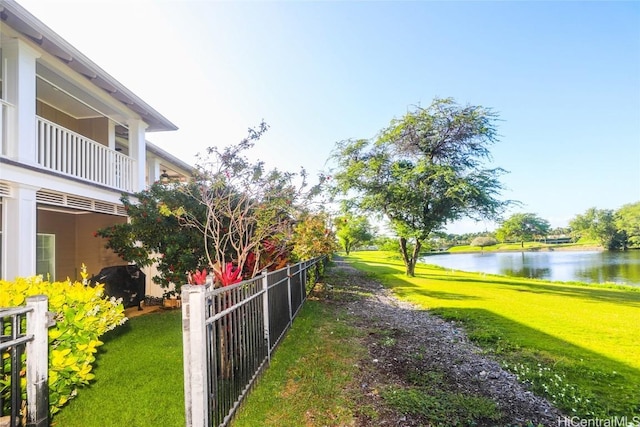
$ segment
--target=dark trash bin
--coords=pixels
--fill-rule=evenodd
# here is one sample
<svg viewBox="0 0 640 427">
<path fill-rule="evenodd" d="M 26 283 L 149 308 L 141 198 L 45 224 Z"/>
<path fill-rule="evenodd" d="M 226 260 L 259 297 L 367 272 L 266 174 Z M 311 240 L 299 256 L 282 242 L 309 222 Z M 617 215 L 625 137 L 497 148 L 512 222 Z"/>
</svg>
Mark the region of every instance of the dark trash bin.
<svg viewBox="0 0 640 427">
<path fill-rule="evenodd" d="M 90 277 L 90 285 L 94 287 L 96 283 L 104 284 L 105 294 L 110 297 L 121 298 L 125 308 L 138 306 L 138 310 L 142 310 L 141 303 L 144 299 L 145 295 L 145 283 L 146 275 L 135 265 L 122 265 L 118 266 L 112 266 L 103 268 L 98 274 Z"/>
</svg>

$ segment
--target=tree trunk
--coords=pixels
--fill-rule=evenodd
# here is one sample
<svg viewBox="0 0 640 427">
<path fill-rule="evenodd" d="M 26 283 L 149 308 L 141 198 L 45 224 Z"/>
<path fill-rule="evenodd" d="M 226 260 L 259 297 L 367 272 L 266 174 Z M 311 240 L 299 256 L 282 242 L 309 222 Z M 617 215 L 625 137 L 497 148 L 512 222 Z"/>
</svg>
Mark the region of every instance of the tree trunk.
<svg viewBox="0 0 640 427">
<path fill-rule="evenodd" d="M 413 253 L 410 260 L 410 263 L 407 268 L 407 276 L 414 277 L 415 275 L 415 268 L 419 255 L 420 250 L 421 248 L 421 244 L 420 240 L 416 239 L 416 242 L 414 248 Z"/>
<path fill-rule="evenodd" d="M 407 250 L 407 242 L 406 238 L 400 236 L 399 240 L 400 244 L 400 248 L 404 264 L 405 264 L 406 270 L 406 275 L 410 276 L 409 271 L 410 259 Z"/>
<path fill-rule="evenodd" d="M 410 257 L 407 250 L 407 239 L 403 237 L 400 237 L 400 246 L 403 259 L 406 268 L 405 272 L 407 276 L 411 277 L 415 276 L 415 267 L 421 247 L 421 243 L 417 238 L 414 248 L 413 252 Z"/>
</svg>

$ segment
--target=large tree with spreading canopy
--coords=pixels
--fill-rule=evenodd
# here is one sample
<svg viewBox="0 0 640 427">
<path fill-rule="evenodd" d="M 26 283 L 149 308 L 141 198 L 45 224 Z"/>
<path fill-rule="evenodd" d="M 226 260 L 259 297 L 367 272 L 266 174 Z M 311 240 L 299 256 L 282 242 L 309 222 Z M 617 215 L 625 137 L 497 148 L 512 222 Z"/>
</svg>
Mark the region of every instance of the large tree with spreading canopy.
<svg viewBox="0 0 640 427">
<path fill-rule="evenodd" d="M 428 108 L 415 107 L 400 119 L 395 119 L 373 139 L 353 139 L 339 142 L 331 156 L 336 165 L 332 175 L 336 191 L 354 199 L 360 209 L 385 216 L 398 237 L 407 275 L 413 276 L 421 248 L 431 233 L 442 230 L 450 222 L 466 217 L 478 219 L 497 219 L 509 202 L 497 199 L 503 188 L 499 178 L 505 171 L 500 168 L 485 168 L 485 161 L 490 160 L 489 146 L 497 141 L 497 114 L 483 106 L 459 105 L 452 98 L 434 100 Z"/>
<path fill-rule="evenodd" d="M 533 240 L 535 238 L 542 238 L 548 236 L 550 229 L 550 225 L 548 221 L 533 213 L 518 213 L 512 215 L 506 220 L 502 222 L 500 227 L 495 231 L 498 238 L 503 241 L 510 238 L 515 239 L 521 242 L 521 247 L 524 248 L 524 242 Z"/>
</svg>

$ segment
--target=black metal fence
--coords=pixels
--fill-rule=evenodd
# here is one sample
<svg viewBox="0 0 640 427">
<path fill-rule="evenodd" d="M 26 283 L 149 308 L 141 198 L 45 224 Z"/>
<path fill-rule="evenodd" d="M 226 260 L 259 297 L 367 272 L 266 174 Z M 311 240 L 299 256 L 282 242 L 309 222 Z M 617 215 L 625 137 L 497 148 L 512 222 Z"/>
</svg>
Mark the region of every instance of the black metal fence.
<svg viewBox="0 0 640 427">
<path fill-rule="evenodd" d="M 325 256 L 303 262 L 229 286 L 215 289 L 205 286 L 182 286 L 182 298 L 186 425 L 190 427 L 201 426 L 226 426 L 260 373 L 269 362 L 272 352 L 284 336 L 305 300 L 312 282 L 319 277 L 324 267 Z"/>
<path fill-rule="evenodd" d="M 26 307 L 16 307 L 0 308 L 0 426 L 19 427 L 23 426 L 44 427 L 48 426 L 49 407 L 48 402 L 48 324 L 47 315 L 48 301 L 45 296 L 28 297 Z M 26 395 L 22 395 L 22 381 L 26 381 Z"/>
</svg>

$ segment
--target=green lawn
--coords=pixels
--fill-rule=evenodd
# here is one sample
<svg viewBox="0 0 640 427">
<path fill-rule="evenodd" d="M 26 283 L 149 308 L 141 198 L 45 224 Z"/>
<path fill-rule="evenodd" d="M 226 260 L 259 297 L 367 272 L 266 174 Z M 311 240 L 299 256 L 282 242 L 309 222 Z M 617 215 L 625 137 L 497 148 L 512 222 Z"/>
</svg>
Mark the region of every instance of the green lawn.
<svg viewBox="0 0 640 427">
<path fill-rule="evenodd" d="M 354 403 L 351 399 L 350 383 L 357 370 L 357 363 L 365 351 L 357 341 L 359 331 L 350 326 L 348 318 L 342 311 L 320 301 L 308 300 L 272 359 L 271 364 L 241 407 L 232 425 L 236 427 L 255 427 L 344 426 L 354 425 Z"/>
<path fill-rule="evenodd" d="M 456 272 L 432 266 L 418 265 L 415 278 L 405 278 L 403 264 L 396 256 L 382 252 L 356 252 L 347 258 L 354 266 L 375 275 L 399 296 L 417 303 L 443 317 L 461 322 L 472 339 L 528 382 L 539 393 L 545 393 L 567 412 L 582 416 L 640 416 L 640 292 L 635 291 Z M 349 290 L 338 285 L 345 281 L 338 276 L 327 300 L 308 300 L 273 357 L 271 364 L 240 409 L 234 426 L 352 425 L 356 414 L 366 414 L 375 420 L 375 410 L 357 406 L 357 393 L 349 382 L 364 351 L 357 337 L 363 331 L 350 325 L 350 320 L 339 305 L 331 304 L 337 298 L 348 297 Z M 56 427 L 184 426 L 182 348 L 180 311 L 168 311 L 134 318 L 105 338 L 95 367 L 96 381 L 89 387 L 80 390 L 78 397 L 53 418 Z"/>
<path fill-rule="evenodd" d="M 395 254 L 381 252 L 356 252 L 346 259 L 356 267 L 372 273 L 394 291 L 396 295 L 420 305 L 445 318 L 459 321 L 465 325 L 472 339 L 496 355 L 513 371 L 534 384 L 534 389 L 541 393 L 547 392 L 548 396 L 566 411 L 583 416 L 596 415 L 640 415 L 640 291 L 567 284 L 454 271 L 418 264 L 415 278 L 405 277 L 403 264 Z"/>
<path fill-rule="evenodd" d="M 181 312 L 177 310 L 149 314 L 131 319 L 104 339 L 105 345 L 99 348 L 98 360 L 94 371 L 96 379 L 91 386 L 80 389 L 78 395 L 54 417 L 52 425 L 58 427 L 181 427 L 185 424 L 181 323 Z M 296 427 L 306 425 L 324 425 L 331 419 L 331 425 L 351 425 L 353 418 L 353 406 L 350 400 L 348 385 L 356 370 L 356 363 L 364 350 L 353 339 L 359 332 L 350 326 L 342 310 L 310 299 L 305 304 L 286 336 L 272 357 L 271 363 L 240 409 L 233 426 L 261 426 Z"/>
<path fill-rule="evenodd" d="M 184 406 L 181 313 L 179 310 L 148 314 L 133 318 L 103 338 L 105 345 L 99 348 L 97 361 L 94 371 L 96 378 L 91 386 L 80 389 L 77 397 L 54 416 L 52 425 L 59 427 L 144 427 L 148 426 L 181 427 L 185 425 Z"/>
</svg>

